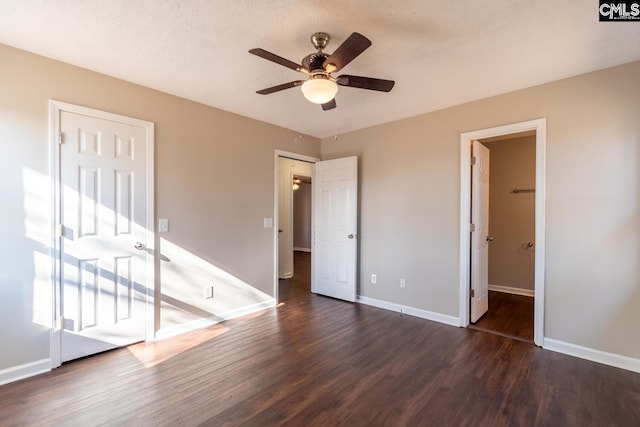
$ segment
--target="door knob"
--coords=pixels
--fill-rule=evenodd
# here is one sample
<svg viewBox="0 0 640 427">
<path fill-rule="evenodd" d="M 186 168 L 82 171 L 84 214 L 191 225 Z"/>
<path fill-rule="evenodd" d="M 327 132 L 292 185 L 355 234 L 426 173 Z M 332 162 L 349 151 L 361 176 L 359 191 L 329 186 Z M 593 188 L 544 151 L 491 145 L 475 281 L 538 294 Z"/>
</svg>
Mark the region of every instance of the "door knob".
<svg viewBox="0 0 640 427">
<path fill-rule="evenodd" d="M 144 243 L 140 242 L 136 242 L 134 245 L 135 249 L 139 250 L 143 250 L 147 247 L 146 246 Z"/>
<path fill-rule="evenodd" d="M 486 239 L 487 242 L 491 242 L 495 239 L 493 237 L 489 236 L 487 236 Z"/>
<path fill-rule="evenodd" d="M 353 239 L 354 237 L 354 235 L 353 234 L 349 234 L 347 237 L 350 239 Z"/>
<path fill-rule="evenodd" d="M 280 229 L 279 228 L 278 233 L 282 233 L 283 231 L 284 230 Z"/>
</svg>

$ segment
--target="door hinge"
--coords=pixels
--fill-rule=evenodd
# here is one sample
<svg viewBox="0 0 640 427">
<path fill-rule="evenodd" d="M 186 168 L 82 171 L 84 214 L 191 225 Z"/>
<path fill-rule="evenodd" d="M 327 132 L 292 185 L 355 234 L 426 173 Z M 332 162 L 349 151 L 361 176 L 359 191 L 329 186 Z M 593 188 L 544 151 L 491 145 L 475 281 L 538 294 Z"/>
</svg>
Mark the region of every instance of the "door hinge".
<svg viewBox="0 0 640 427">
<path fill-rule="evenodd" d="M 470 224 L 470 230 L 471 232 L 475 232 L 475 224 Z"/>
<path fill-rule="evenodd" d="M 476 165 L 476 157 L 474 156 L 472 156 L 471 160 L 471 164 L 472 166 Z"/>
<path fill-rule="evenodd" d="M 472 289 L 470 291 L 470 297 L 473 298 L 475 297 L 475 291 L 476 290 Z"/>
<path fill-rule="evenodd" d="M 58 142 L 61 146 L 64 142 L 64 140 L 63 133 L 59 133 L 58 138 Z"/>
<path fill-rule="evenodd" d="M 62 224 L 58 224 L 56 227 L 56 231 L 57 237 L 62 237 L 64 236 L 64 232 L 65 230 L 63 225 Z"/>
</svg>

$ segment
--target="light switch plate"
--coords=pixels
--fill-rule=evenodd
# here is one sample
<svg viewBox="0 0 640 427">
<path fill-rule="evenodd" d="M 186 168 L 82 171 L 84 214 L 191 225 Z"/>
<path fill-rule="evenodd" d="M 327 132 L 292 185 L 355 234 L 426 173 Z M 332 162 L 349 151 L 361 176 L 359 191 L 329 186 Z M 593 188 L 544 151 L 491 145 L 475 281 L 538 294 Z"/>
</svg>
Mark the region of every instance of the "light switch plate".
<svg viewBox="0 0 640 427">
<path fill-rule="evenodd" d="M 167 219 L 159 219 L 158 222 L 158 232 L 162 233 L 170 231 L 169 230 L 169 220 Z"/>
<path fill-rule="evenodd" d="M 269 217 L 265 217 L 263 221 L 264 227 L 265 228 L 273 228 L 273 218 Z"/>
</svg>

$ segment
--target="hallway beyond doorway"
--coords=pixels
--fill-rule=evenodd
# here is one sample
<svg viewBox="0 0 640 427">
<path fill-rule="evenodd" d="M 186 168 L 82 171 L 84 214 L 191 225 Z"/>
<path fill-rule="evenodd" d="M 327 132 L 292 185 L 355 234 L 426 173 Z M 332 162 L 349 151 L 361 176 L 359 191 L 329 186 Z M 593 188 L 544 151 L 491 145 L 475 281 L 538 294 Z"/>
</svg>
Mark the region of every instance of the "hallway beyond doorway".
<svg viewBox="0 0 640 427">
<path fill-rule="evenodd" d="M 278 295 L 278 303 L 282 303 L 311 292 L 311 252 L 294 251 L 294 276 L 287 279 L 280 279 L 278 284 L 279 288 Z"/>
</svg>

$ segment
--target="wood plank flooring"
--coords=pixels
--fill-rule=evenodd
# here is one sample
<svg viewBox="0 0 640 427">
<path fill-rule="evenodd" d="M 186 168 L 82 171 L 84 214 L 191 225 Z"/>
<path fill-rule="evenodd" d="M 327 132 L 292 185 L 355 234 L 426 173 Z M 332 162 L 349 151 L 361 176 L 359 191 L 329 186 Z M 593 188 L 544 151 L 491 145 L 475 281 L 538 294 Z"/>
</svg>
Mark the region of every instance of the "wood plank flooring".
<svg viewBox="0 0 640 427">
<path fill-rule="evenodd" d="M 363 305 L 347 303 L 309 293 L 303 266 L 296 269 L 296 277 L 283 285 L 280 307 L 156 343 L 135 345 L 66 364 L 52 372 L 0 387 L 0 426 L 11 426 L 346 426 L 640 426 L 640 375 L 541 349 L 527 343 L 469 329 L 453 327 Z"/>
<path fill-rule="evenodd" d="M 480 330 L 489 331 L 524 340 L 529 342 L 533 342 L 534 334 L 534 298 L 532 297 L 510 294 L 501 292 L 489 291 L 489 311 L 484 315 L 472 326 Z"/>
</svg>

